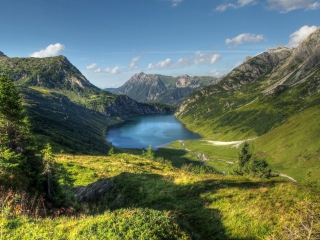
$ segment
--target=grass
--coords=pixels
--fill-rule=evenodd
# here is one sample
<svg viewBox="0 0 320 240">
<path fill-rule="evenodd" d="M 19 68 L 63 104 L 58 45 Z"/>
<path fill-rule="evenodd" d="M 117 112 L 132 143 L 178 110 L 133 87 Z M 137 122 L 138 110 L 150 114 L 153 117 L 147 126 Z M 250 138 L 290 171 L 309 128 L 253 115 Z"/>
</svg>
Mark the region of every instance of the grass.
<svg viewBox="0 0 320 240">
<path fill-rule="evenodd" d="M 310 180 L 318 180 L 318 184 L 320 184 L 319 180 L 320 172 L 320 151 L 319 138 L 320 126 L 319 122 L 320 116 L 320 110 L 317 106 L 311 108 L 307 109 L 288 119 L 286 123 L 264 135 L 259 138 L 254 142 L 254 146 L 257 153 L 265 157 L 272 167 L 278 171 L 285 173 L 297 179 L 297 180 L 306 182 L 309 174 Z"/>
<path fill-rule="evenodd" d="M 47 239 L 99 239 L 261 239 L 272 238 L 273 234 L 281 232 L 288 222 L 286 217 L 292 207 L 307 199 L 314 202 L 318 201 L 319 192 L 298 184 L 275 178 L 271 180 L 263 180 L 246 178 L 238 176 L 226 176 L 219 174 L 196 174 L 171 165 L 161 163 L 141 157 L 135 153 L 120 153 L 109 156 L 105 156 L 58 154 L 56 158 L 57 162 L 64 165 L 73 176 L 75 186 L 85 186 L 100 179 L 115 178 L 115 185 L 105 196 L 93 202 L 85 203 L 79 211 L 68 216 L 44 217 L 29 217 L 22 214 L 12 217 L 5 209 L 9 204 L 2 199 L 1 203 L 0 228 L 2 239 L 36 239 L 40 237 Z"/>
</svg>

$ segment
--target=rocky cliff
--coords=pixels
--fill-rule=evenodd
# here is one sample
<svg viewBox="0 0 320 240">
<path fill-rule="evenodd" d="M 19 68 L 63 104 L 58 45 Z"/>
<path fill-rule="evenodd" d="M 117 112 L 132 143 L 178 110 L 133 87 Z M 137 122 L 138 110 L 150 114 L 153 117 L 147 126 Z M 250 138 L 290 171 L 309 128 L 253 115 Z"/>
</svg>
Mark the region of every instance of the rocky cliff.
<svg viewBox="0 0 320 240">
<path fill-rule="evenodd" d="M 146 74 L 142 72 L 134 75 L 122 86 L 119 88 L 111 91 L 118 94 L 124 94 L 135 100 L 139 102 L 156 102 L 168 104 L 173 105 L 178 105 L 193 92 L 211 84 L 215 84 L 219 80 L 214 77 L 191 77 L 187 75 L 176 77 L 167 76 L 155 74 Z"/>
</svg>

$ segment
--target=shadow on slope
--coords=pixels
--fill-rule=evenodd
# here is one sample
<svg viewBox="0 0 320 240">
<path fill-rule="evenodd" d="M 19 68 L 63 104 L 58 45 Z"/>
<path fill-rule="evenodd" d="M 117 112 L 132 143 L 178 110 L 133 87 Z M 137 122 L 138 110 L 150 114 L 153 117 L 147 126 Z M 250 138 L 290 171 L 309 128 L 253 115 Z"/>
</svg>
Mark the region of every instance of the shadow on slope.
<svg viewBox="0 0 320 240">
<path fill-rule="evenodd" d="M 34 127 L 34 131 L 38 136 L 40 138 L 38 142 L 45 144 L 46 142 L 50 142 L 56 151 L 60 150 L 73 153 L 90 153 L 94 152 L 101 153 L 107 153 L 109 148 L 108 144 L 104 137 L 104 130 L 107 124 L 105 116 L 96 111 L 90 110 L 84 107 L 78 105 L 70 101 L 67 97 L 57 93 L 46 91 L 42 92 L 29 88 L 20 88 L 26 107 L 28 116 Z"/>
<path fill-rule="evenodd" d="M 98 203 L 102 210 L 108 209 L 113 210 L 124 208 L 147 208 L 157 210 L 170 212 L 177 216 L 177 221 L 181 228 L 194 239 L 231 239 L 227 234 L 222 222 L 223 215 L 220 210 L 210 206 L 215 201 L 219 201 L 219 196 L 215 197 L 216 192 L 223 188 L 254 189 L 264 186 L 273 186 L 275 182 L 261 183 L 245 181 L 241 182 L 224 180 L 223 176 L 218 180 L 191 181 L 186 174 L 186 183 L 182 182 L 176 183 L 173 176 L 166 176 L 155 174 L 150 174 L 140 173 L 136 174 L 124 172 L 114 178 L 101 180 L 95 183 L 101 182 L 101 187 L 95 185 L 95 191 L 91 188 L 87 186 L 86 194 L 103 192 L 107 184 L 108 190 L 103 196 L 97 195 L 90 201 Z M 246 238 L 244 239 L 254 239 L 254 236 Z"/>
</svg>

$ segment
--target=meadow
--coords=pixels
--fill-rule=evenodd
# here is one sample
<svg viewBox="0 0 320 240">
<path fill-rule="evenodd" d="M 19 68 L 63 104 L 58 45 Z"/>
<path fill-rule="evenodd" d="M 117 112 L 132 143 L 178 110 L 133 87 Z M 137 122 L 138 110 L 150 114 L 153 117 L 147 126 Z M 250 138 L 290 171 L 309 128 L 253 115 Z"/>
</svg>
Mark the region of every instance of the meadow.
<svg viewBox="0 0 320 240">
<path fill-rule="evenodd" d="M 298 231 L 299 236 L 306 236 L 309 232 L 301 228 L 301 223 L 310 224 L 310 212 L 312 208 L 319 217 L 318 192 L 312 188 L 278 178 L 266 179 L 258 179 L 233 175 L 226 175 L 201 171 L 196 171 L 181 162 L 166 161 L 162 158 L 149 159 L 136 150 L 125 153 L 117 152 L 109 156 L 59 154 L 55 156 L 57 163 L 65 167 L 73 181 L 74 189 L 106 179 L 113 179 L 114 185 L 107 194 L 87 202 L 75 203 L 67 209 L 56 209 L 51 212 L 41 213 L 41 204 L 34 199 L 32 215 L 29 211 L 33 199 L 22 198 L 23 194 L 17 192 L 5 195 L 1 194 L 0 239 L 138 239 L 292 239 L 292 232 Z M 315 225 L 312 231 L 319 230 L 319 226 Z M 174 166 L 181 164 L 181 168 Z"/>
</svg>

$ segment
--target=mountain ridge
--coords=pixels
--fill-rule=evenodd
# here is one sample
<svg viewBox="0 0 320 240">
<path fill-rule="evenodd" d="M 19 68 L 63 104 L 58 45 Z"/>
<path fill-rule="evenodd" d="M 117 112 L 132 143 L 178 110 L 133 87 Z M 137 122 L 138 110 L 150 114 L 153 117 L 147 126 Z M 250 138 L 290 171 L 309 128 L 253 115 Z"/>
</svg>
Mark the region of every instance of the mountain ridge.
<svg viewBox="0 0 320 240">
<path fill-rule="evenodd" d="M 180 76 L 176 77 L 168 76 L 157 74 L 146 74 L 143 72 L 134 75 L 122 86 L 112 91 L 113 93 L 120 94 L 124 94 L 135 100 L 139 102 L 157 102 L 172 105 L 178 106 L 185 98 L 195 91 L 211 84 L 214 84 L 218 82 L 218 78 L 207 76 L 197 76 L 191 77 L 187 75 Z"/>
<path fill-rule="evenodd" d="M 314 132 L 320 132 L 319 116 L 320 102 L 320 29 L 318 29 L 297 47 L 292 49 L 280 47 L 267 51 L 249 59 L 222 78 L 220 82 L 195 92 L 181 104 L 180 108 L 176 111 L 175 116 L 189 128 L 207 138 L 219 141 L 230 141 L 252 139 L 256 148 L 256 154 L 267 159 L 273 170 L 282 172 L 300 180 L 306 177 L 309 170 L 315 176 L 320 174 L 319 168 L 320 148 L 315 142 L 319 142 L 319 136 Z"/>
</svg>

